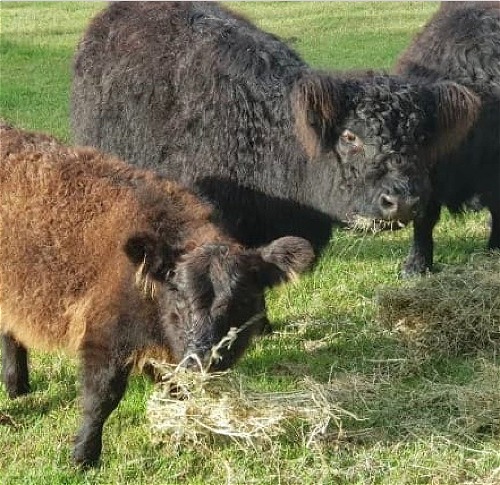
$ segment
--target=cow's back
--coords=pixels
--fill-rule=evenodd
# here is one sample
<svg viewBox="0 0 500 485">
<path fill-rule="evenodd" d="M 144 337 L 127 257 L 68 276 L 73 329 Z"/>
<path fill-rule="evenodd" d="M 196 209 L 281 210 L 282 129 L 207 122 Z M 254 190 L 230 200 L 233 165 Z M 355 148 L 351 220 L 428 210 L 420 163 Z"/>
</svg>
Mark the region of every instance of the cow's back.
<svg viewBox="0 0 500 485">
<path fill-rule="evenodd" d="M 329 240 L 332 218 L 311 207 L 310 200 L 323 183 L 328 191 L 328 177 L 319 175 L 321 168 L 307 163 L 306 157 L 295 136 L 290 93 L 299 73 L 308 69 L 300 57 L 273 35 L 263 32 L 241 17 L 213 3 L 118 2 L 109 7 L 93 20 L 80 44 L 75 58 L 72 94 L 72 127 L 76 142 L 96 146 L 104 151 L 111 152 L 136 165 L 150 168 L 194 189 L 218 207 L 227 230 L 246 245 L 259 245 L 286 234 L 302 236 L 321 246 Z M 322 207 L 325 198 L 318 195 L 316 207 Z"/>
<path fill-rule="evenodd" d="M 266 175 L 265 163 L 273 156 L 286 160 L 286 156 L 296 156 L 295 150 L 285 149 L 291 143 L 282 124 L 290 125 L 290 107 L 287 99 L 293 78 L 303 65 L 302 61 L 281 42 L 214 4 L 171 4 L 160 2 L 131 3 L 119 2 L 112 5 L 92 21 L 75 56 L 72 104 L 72 126 L 77 144 L 89 144 L 119 155 L 137 165 L 154 169 L 189 184 L 209 174 L 237 179 L 251 188 L 254 174 Z"/>
<path fill-rule="evenodd" d="M 477 93 L 483 96 L 493 95 L 500 98 L 500 7 L 489 2 L 448 2 L 444 2 L 440 9 L 416 37 L 398 61 L 396 68 L 398 73 L 428 80 L 448 79 L 471 88 Z"/>
</svg>

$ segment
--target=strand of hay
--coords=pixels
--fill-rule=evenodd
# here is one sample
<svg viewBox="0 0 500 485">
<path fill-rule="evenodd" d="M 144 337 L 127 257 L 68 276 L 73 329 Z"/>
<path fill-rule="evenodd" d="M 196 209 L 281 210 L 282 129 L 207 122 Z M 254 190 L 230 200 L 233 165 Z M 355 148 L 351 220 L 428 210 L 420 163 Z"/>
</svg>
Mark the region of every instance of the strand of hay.
<svg viewBox="0 0 500 485">
<path fill-rule="evenodd" d="M 396 335 L 411 349 L 422 355 L 430 354 L 449 356 L 472 354 L 488 349 L 500 349 L 500 254 L 474 256 L 469 263 L 460 267 L 447 268 L 440 273 L 410 281 L 397 288 L 391 287 L 381 289 L 378 293 L 378 319 L 385 326 L 395 331 Z"/>
</svg>

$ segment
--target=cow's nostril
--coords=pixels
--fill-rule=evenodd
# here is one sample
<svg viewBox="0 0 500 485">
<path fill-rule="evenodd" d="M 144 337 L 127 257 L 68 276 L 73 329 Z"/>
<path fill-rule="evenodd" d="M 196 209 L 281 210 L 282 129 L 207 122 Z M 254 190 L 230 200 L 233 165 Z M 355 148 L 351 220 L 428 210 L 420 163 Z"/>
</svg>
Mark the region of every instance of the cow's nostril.
<svg viewBox="0 0 500 485">
<path fill-rule="evenodd" d="M 390 215 L 396 213 L 398 210 L 398 199 L 397 197 L 385 194 L 382 194 L 379 198 L 379 205 L 382 210 L 384 214 Z"/>
</svg>

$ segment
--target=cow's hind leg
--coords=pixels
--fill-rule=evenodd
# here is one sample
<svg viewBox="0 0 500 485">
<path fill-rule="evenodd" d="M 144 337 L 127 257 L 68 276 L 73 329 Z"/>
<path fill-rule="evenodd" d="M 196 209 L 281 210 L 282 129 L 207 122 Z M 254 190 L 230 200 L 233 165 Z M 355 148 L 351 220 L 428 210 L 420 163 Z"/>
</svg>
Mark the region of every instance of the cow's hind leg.
<svg viewBox="0 0 500 485">
<path fill-rule="evenodd" d="M 75 462 L 85 467 L 96 465 L 100 457 L 102 446 L 102 436 L 103 426 L 106 420 L 119 403 L 125 391 L 131 366 L 118 359 L 108 351 L 101 348 L 86 348 L 82 354 L 83 376 L 83 422 L 75 440 L 73 455 Z"/>
<path fill-rule="evenodd" d="M 13 337 L 8 334 L 2 334 L 2 379 L 5 385 L 9 397 L 14 398 L 29 393 L 30 389 L 29 384 L 28 361 L 28 356 L 26 348 L 17 342 Z"/>
</svg>

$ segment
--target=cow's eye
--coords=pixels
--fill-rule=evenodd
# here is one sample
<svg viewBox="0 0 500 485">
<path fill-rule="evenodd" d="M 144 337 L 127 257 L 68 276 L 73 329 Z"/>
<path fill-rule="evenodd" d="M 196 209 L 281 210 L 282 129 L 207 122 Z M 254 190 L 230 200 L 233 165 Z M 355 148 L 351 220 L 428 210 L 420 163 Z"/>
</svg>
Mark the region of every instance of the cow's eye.
<svg viewBox="0 0 500 485">
<path fill-rule="evenodd" d="M 359 139 L 352 131 L 348 130 L 344 130 L 341 135 L 341 138 L 344 142 L 352 144 L 357 144 L 355 143 L 359 142 Z"/>
<path fill-rule="evenodd" d="M 364 151 L 364 143 L 356 134 L 351 131 L 346 129 L 341 133 L 339 143 L 339 147 L 342 153 L 346 155 L 356 155 Z"/>
</svg>

